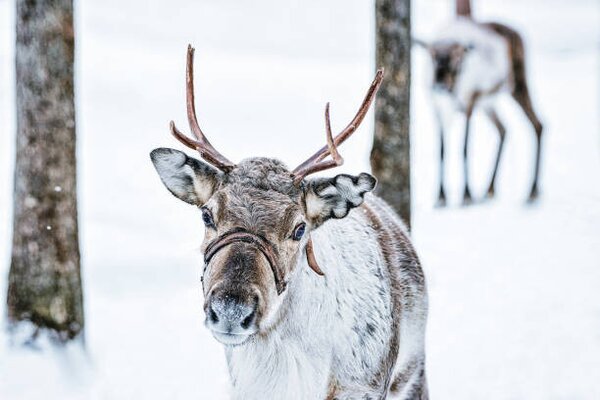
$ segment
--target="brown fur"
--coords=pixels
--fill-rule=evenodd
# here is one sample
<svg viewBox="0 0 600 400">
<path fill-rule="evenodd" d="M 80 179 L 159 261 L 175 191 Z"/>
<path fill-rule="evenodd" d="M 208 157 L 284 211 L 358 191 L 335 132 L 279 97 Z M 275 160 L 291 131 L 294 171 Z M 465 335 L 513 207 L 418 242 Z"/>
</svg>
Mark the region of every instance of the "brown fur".
<svg viewBox="0 0 600 400">
<path fill-rule="evenodd" d="M 534 170 L 534 178 L 529 197 L 530 202 L 535 200 L 539 194 L 538 183 L 541 153 L 541 139 L 543 126 L 533 108 L 528 86 L 526 75 L 525 60 L 525 50 L 522 38 L 518 32 L 507 26 L 499 23 L 491 22 L 481 24 L 505 39 L 508 44 L 509 50 L 509 56 L 511 63 L 511 95 L 523 110 L 533 127 L 536 135 L 536 146 Z M 489 116 L 496 127 L 500 136 L 500 143 L 496 159 L 494 171 L 488 192 L 488 196 L 493 196 L 494 192 L 494 184 L 500 157 L 502 150 L 505 130 L 495 113 Z"/>
<path fill-rule="evenodd" d="M 398 356 L 399 349 L 402 344 L 399 334 L 399 326 L 404 307 L 413 308 L 412 297 L 409 288 L 417 288 L 425 293 L 425 282 L 422 270 L 416 253 L 406 233 L 396 224 L 385 223 L 382 218 L 393 220 L 397 218 L 391 209 L 379 199 L 373 197 L 361 206 L 364 210 L 370 225 L 377 233 L 377 239 L 382 251 L 388 270 L 388 277 L 394 294 L 393 299 L 393 329 L 394 334 L 389 345 L 388 357 L 383 361 L 377 378 L 385 380 L 384 387 L 389 388 L 391 393 L 399 393 L 408 382 L 413 373 L 423 370 L 423 381 L 416 384 L 414 390 L 420 393 L 427 388 L 424 378 L 424 360 L 416 360 L 412 363 L 413 367 L 408 370 L 402 371 L 396 376 L 392 375 Z M 406 268 L 406 259 L 413 260 L 412 268 Z M 418 398 L 426 400 L 427 396 Z M 402 276 L 401 272 L 405 272 L 406 276 Z"/>
</svg>

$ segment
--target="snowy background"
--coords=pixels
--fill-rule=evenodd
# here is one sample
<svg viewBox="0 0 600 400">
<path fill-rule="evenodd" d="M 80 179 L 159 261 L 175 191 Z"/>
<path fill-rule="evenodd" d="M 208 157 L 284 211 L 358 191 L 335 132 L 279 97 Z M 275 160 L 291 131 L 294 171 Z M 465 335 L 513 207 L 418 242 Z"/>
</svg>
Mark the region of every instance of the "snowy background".
<svg viewBox="0 0 600 400">
<path fill-rule="evenodd" d="M 184 87 L 185 50 L 188 43 L 195 45 L 197 102 L 201 124 L 215 146 L 234 161 L 253 155 L 275 156 L 294 166 L 324 143 L 323 106 L 331 100 L 333 126 L 341 127 L 351 118 L 371 80 L 374 69 L 374 4 L 364 0 L 278 0 L 130 1 L 108 0 L 76 3 L 78 139 L 81 236 L 86 320 L 86 354 L 74 347 L 65 352 L 15 351 L 0 333 L 0 399 L 227 399 L 227 376 L 222 348 L 203 326 L 199 246 L 203 233 L 200 212 L 173 198 L 162 186 L 149 161 L 148 152 L 158 146 L 182 147 L 168 134 L 168 120 L 186 126 Z M 450 208 L 433 209 L 437 189 L 438 139 L 427 91 L 428 55 L 414 48 L 413 107 L 412 111 L 414 239 L 427 275 L 431 302 L 427 341 L 429 385 L 432 399 L 600 399 L 600 164 L 599 95 L 600 5 L 596 0 L 474 0 L 476 16 L 510 23 L 524 34 L 528 52 L 528 68 L 534 104 L 545 125 L 540 202 L 535 206 L 525 206 L 532 170 L 534 134 L 522 113 L 507 96 L 502 101 L 501 113 L 509 131 L 495 201 L 460 209 L 462 120 L 458 118 L 448 138 Z M 4 298 L 10 258 L 11 204 L 14 133 L 14 1 L 0 0 L 0 315 L 5 315 Z M 472 182 L 478 196 L 482 196 L 490 175 L 497 136 L 491 124 L 480 114 L 475 119 L 472 146 Z M 452 0 L 414 0 L 413 7 L 414 35 L 426 39 L 454 13 Z M 348 163 L 342 170 L 355 173 L 367 170 L 372 129 L 372 115 L 341 151 Z"/>
</svg>

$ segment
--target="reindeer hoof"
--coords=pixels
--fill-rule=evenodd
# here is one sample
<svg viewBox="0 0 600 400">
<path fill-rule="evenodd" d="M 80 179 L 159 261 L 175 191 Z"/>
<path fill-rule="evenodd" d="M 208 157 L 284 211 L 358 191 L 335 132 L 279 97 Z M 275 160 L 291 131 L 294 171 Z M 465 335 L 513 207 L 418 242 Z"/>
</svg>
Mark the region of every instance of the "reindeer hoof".
<svg viewBox="0 0 600 400">
<path fill-rule="evenodd" d="M 470 192 L 466 191 L 463 196 L 462 205 L 463 206 L 469 206 L 473 204 L 474 203 L 471 195 Z"/>
<path fill-rule="evenodd" d="M 495 195 L 495 191 L 494 187 L 490 186 L 486 194 L 486 198 L 488 199 L 492 199 Z"/>
<path fill-rule="evenodd" d="M 446 199 L 445 197 L 439 197 L 436 202 L 435 204 L 435 208 L 442 208 L 446 207 L 447 204 Z"/>
<path fill-rule="evenodd" d="M 530 204 L 536 202 L 539 197 L 539 191 L 537 187 L 538 186 L 536 186 L 532 188 L 532 189 L 526 202 Z"/>
</svg>

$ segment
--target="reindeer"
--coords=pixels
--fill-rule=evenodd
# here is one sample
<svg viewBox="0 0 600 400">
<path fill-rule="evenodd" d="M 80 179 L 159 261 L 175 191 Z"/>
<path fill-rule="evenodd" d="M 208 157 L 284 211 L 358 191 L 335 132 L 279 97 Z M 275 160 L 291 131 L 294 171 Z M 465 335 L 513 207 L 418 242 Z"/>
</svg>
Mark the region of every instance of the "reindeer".
<svg viewBox="0 0 600 400">
<path fill-rule="evenodd" d="M 486 197 L 491 199 L 495 193 L 495 181 L 504 143 L 506 130 L 495 109 L 494 102 L 497 94 L 507 90 L 523 110 L 533 126 L 536 136 L 536 146 L 533 180 L 528 199 L 529 203 L 535 201 L 539 195 L 538 183 L 542 130 L 542 125 L 533 109 L 525 73 L 525 54 L 522 38 L 516 31 L 505 25 L 493 22 L 481 23 L 474 21 L 471 16 L 470 0 L 456 0 L 457 17 L 429 43 L 418 40 L 415 41 L 429 50 L 434 66 L 432 89 L 435 112 L 440 131 L 440 185 L 437 206 L 446 206 L 446 196 L 444 186 L 444 134 L 445 114 L 449 107 L 459 109 L 466 117 L 466 122 L 463 151 L 464 179 L 463 204 L 471 204 L 473 200 L 468 181 L 468 163 L 467 159 L 471 117 L 476 106 L 480 105 L 496 128 L 499 138 L 494 167 Z"/>
<path fill-rule="evenodd" d="M 386 203 L 370 193 L 376 185 L 376 178 L 366 173 L 309 179 L 308 175 L 342 165 L 343 159 L 337 149 L 361 124 L 382 81 L 383 71 L 379 70 L 359 110 L 347 127 L 333 138 L 327 104 L 325 111 L 327 144 L 291 172 L 280 160 L 252 156 L 235 165 L 213 147 L 198 125 L 195 111 L 193 85 L 193 48 L 189 46 L 187 55 L 186 91 L 188 121 L 195 140 L 185 135 L 171 122 L 171 132 L 184 145 L 199 152 L 205 163 L 171 148 L 157 148 L 150 153 L 151 159 L 164 185 L 175 197 L 200 208 L 205 228 L 202 282 L 204 298 L 205 324 L 215 338 L 224 345 L 234 399 L 427 399 L 424 342 L 427 308 L 426 286 L 421 266 L 403 223 Z"/>
</svg>

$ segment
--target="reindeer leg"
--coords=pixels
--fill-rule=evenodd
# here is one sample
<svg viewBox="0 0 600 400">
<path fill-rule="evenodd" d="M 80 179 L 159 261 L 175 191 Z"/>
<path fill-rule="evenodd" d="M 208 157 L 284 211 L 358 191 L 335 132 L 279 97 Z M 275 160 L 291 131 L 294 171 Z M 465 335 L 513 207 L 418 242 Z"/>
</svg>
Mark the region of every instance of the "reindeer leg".
<svg viewBox="0 0 600 400">
<path fill-rule="evenodd" d="M 498 132 L 499 136 L 499 142 L 493 172 L 487 193 L 486 197 L 491 198 L 495 195 L 495 182 L 502 152 L 504 146 L 506 129 L 500 120 L 494 108 L 486 108 L 486 113 L 495 126 Z"/>
<path fill-rule="evenodd" d="M 476 103 L 482 93 L 476 91 L 472 96 L 470 101 L 466 108 L 465 113 L 466 116 L 465 127 L 464 145 L 463 152 L 464 178 L 464 184 L 463 205 L 469 205 L 473 203 L 473 201 L 469 187 L 468 183 L 469 179 L 468 174 L 468 145 L 470 129 L 470 125 L 471 119 Z"/>
<path fill-rule="evenodd" d="M 439 181 L 439 191 L 438 198 L 436 203 L 436 207 L 446 207 L 446 198 L 444 186 L 444 161 L 445 155 L 444 157 L 445 152 L 444 143 L 444 131 L 442 126 L 440 123 L 440 158 Z"/>
<path fill-rule="evenodd" d="M 409 363 L 406 368 L 399 372 L 394 378 L 389 390 L 388 396 L 384 398 L 391 400 L 399 399 L 406 400 L 429 400 L 427 381 L 423 362 Z"/>
<path fill-rule="evenodd" d="M 536 136 L 536 147 L 534 173 L 532 185 L 528 199 L 528 202 L 534 202 L 537 198 L 539 194 L 538 183 L 541 153 L 541 140 L 543 127 L 536 114 L 533 109 L 532 103 L 530 97 L 527 84 L 524 76 L 519 76 L 520 74 L 515 77 L 515 87 L 512 93 L 512 96 L 521 107 L 530 121 L 534 128 Z"/>
<path fill-rule="evenodd" d="M 468 180 L 469 182 L 468 171 L 468 147 L 470 127 L 470 123 L 472 112 L 472 107 L 469 107 L 466 113 L 466 122 L 464 140 L 463 155 L 464 177 L 464 185 L 463 204 L 464 206 L 469 205 L 473 203 L 473 201 L 469 187 Z"/>
</svg>

